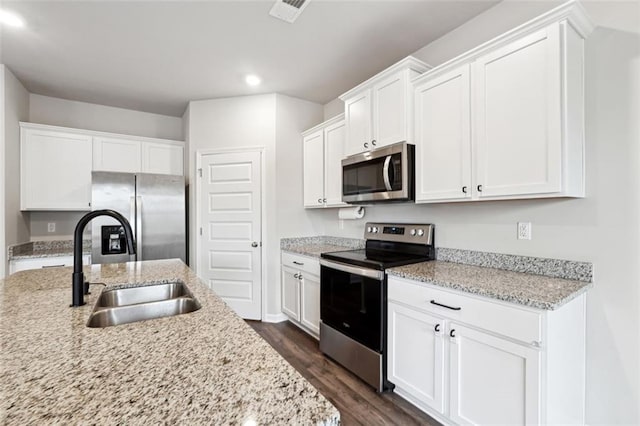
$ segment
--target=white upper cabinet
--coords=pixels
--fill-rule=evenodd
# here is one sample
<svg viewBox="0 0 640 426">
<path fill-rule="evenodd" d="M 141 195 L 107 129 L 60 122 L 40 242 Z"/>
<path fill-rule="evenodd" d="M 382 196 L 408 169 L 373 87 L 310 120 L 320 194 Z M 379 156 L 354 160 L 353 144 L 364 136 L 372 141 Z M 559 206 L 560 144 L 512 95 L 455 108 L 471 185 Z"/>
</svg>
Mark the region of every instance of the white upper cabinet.
<svg viewBox="0 0 640 426">
<path fill-rule="evenodd" d="M 553 197 L 584 197 L 584 40 L 594 28 L 579 3 L 567 3 L 414 79 L 416 148 L 416 202 L 438 202 L 489 199 L 507 199 Z"/>
<path fill-rule="evenodd" d="M 21 210 L 64 210 L 77 211 L 90 210 L 91 192 L 91 171 L 99 171 L 169 174 L 180 175 L 184 174 L 184 143 L 179 141 L 146 138 L 31 123 L 20 123 L 21 131 Z"/>
<path fill-rule="evenodd" d="M 142 172 L 147 173 L 178 175 L 184 175 L 184 147 L 182 143 L 156 142 L 142 141 Z"/>
<path fill-rule="evenodd" d="M 91 193 L 91 173 L 92 145 L 90 136 L 74 133 L 28 127 L 25 123 L 21 123 L 21 210 L 52 210 L 85 211 L 90 210 Z"/>
<path fill-rule="evenodd" d="M 106 137 L 93 137 L 93 170 L 104 171 L 138 173 L 138 172 L 159 174 L 184 175 L 184 143 L 172 141 L 153 141 Z"/>
<path fill-rule="evenodd" d="M 351 155 L 402 141 L 412 142 L 413 102 L 413 94 L 410 81 L 431 67 L 412 57 L 407 57 L 346 93 L 339 97 L 345 104 L 345 113 L 346 135 L 345 156 Z"/>
<path fill-rule="evenodd" d="M 344 156 L 345 122 L 342 114 L 303 132 L 303 143 L 304 207 L 309 208 L 338 207 L 346 205 L 342 200 L 342 170 L 341 161 Z"/>
<path fill-rule="evenodd" d="M 416 163 L 421 166 L 416 167 L 416 201 L 445 200 L 462 200 L 471 198 L 471 144 L 470 121 L 470 66 L 466 64 L 449 72 L 423 81 L 415 86 L 415 125 Z"/>
<path fill-rule="evenodd" d="M 100 137 L 93 137 L 93 170 L 100 171 L 123 172 L 128 172 L 132 173 L 139 172 L 142 158 L 141 145 L 139 141 L 116 138 Z"/>
</svg>

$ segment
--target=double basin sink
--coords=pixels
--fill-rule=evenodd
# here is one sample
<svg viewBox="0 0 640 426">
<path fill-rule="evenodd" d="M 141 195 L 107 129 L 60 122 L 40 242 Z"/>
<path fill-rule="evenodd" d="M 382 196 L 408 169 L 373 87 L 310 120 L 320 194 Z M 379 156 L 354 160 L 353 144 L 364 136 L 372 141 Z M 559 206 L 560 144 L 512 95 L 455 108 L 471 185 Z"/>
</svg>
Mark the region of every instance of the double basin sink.
<svg viewBox="0 0 640 426">
<path fill-rule="evenodd" d="M 189 313 L 198 310 L 201 306 L 184 283 L 177 281 L 176 282 L 153 284 L 147 284 L 139 286 L 114 289 L 106 289 L 102 291 L 87 323 L 87 327 L 105 327 Z"/>
</svg>

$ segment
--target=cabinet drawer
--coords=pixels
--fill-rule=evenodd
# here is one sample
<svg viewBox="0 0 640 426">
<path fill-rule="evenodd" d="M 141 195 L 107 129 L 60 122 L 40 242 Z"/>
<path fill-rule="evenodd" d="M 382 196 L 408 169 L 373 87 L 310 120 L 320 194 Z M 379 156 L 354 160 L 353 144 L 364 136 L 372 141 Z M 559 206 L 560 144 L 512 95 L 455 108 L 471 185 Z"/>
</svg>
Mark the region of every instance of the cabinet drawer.
<svg viewBox="0 0 640 426">
<path fill-rule="evenodd" d="M 304 271 L 318 276 L 320 275 L 320 269 L 319 260 L 314 258 L 302 255 L 294 254 L 287 252 L 282 251 L 282 264 L 298 270 Z"/>
<path fill-rule="evenodd" d="M 511 306 L 499 301 L 492 301 L 462 294 L 458 292 L 438 289 L 431 285 L 397 278 L 389 276 L 388 287 L 388 299 L 403 303 L 421 310 L 432 312 L 467 324 L 522 341 L 528 344 L 535 342 L 542 342 L 542 314 L 515 306 Z"/>
<path fill-rule="evenodd" d="M 10 274 L 25 270 L 59 267 L 73 266 L 73 256 L 54 256 L 56 257 L 33 258 L 19 259 L 10 261 L 9 264 Z M 83 264 L 87 265 L 91 263 L 90 259 L 90 255 L 83 255 Z"/>
</svg>

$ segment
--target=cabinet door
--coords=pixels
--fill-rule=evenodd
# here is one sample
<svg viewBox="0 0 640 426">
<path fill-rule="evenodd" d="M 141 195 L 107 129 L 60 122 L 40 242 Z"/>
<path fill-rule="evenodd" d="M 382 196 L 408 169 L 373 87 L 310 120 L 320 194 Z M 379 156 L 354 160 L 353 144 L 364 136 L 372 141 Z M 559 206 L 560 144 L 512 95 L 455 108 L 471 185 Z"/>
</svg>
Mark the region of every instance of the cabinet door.
<svg viewBox="0 0 640 426">
<path fill-rule="evenodd" d="M 300 321 L 300 295 L 299 291 L 300 281 L 298 278 L 298 271 L 289 267 L 283 266 L 282 269 L 282 280 L 281 278 L 282 286 L 282 312 L 294 320 Z"/>
<path fill-rule="evenodd" d="M 345 101 L 346 148 L 345 153 L 346 156 L 366 151 L 371 149 L 372 133 L 371 89 L 368 89 L 355 96 Z"/>
<path fill-rule="evenodd" d="M 302 324 L 318 336 L 319 334 L 320 308 L 320 279 L 318 276 L 307 274 L 302 274 L 303 278 L 300 282 L 301 294 L 301 298 L 300 303 L 301 307 L 300 320 Z"/>
<path fill-rule="evenodd" d="M 341 161 L 344 156 L 345 128 L 345 122 L 343 121 L 327 127 L 324 131 L 325 167 L 324 170 L 325 182 L 324 186 L 325 190 L 326 206 L 343 206 L 347 204 L 342 202 L 342 170 Z"/>
<path fill-rule="evenodd" d="M 323 131 L 320 130 L 304 137 L 303 142 L 304 157 L 303 161 L 304 197 L 304 207 L 324 207 L 324 154 Z"/>
<path fill-rule="evenodd" d="M 494 197 L 557 192 L 562 190 L 561 79 L 559 24 L 555 24 L 479 58 L 473 64 L 475 91 L 475 112 L 474 131 L 477 150 L 475 184 L 479 197 Z"/>
<path fill-rule="evenodd" d="M 184 175 L 184 147 L 176 144 L 149 142 L 142 142 L 142 172 L 146 173 L 150 173 L 174 175 Z"/>
<path fill-rule="evenodd" d="M 403 70 L 384 80 L 373 87 L 373 115 L 372 119 L 373 129 L 373 148 L 377 148 L 398 142 L 404 141 L 408 141 L 407 128 L 407 124 L 409 107 L 408 102 L 408 88 L 407 75 Z"/>
<path fill-rule="evenodd" d="M 86 135 L 34 129 L 22 129 L 21 142 L 21 210 L 62 210 L 79 211 L 90 210 L 91 192 L 92 146 L 91 137 Z"/>
<path fill-rule="evenodd" d="M 124 172 L 135 173 L 141 171 L 141 144 L 139 141 L 113 138 L 93 137 L 93 170 L 98 171 Z"/>
<path fill-rule="evenodd" d="M 399 305 L 393 302 L 388 302 L 388 353 L 387 364 L 388 378 L 397 388 L 410 395 L 419 403 L 432 408 L 440 413 L 444 413 L 444 401 L 443 397 L 444 383 L 444 354 L 443 335 L 445 327 L 444 319 Z"/>
<path fill-rule="evenodd" d="M 471 198 L 471 165 L 470 102 L 470 78 L 469 65 L 465 65 L 453 71 L 422 83 L 415 88 L 416 191 L 416 201 L 453 200 Z"/>
<path fill-rule="evenodd" d="M 456 337 L 450 337 L 450 417 L 453 422 L 460 424 L 502 424 L 506 425 L 537 424 L 541 422 L 540 409 L 540 352 L 533 348 L 511 342 L 485 333 L 452 323 L 449 331 Z"/>
</svg>

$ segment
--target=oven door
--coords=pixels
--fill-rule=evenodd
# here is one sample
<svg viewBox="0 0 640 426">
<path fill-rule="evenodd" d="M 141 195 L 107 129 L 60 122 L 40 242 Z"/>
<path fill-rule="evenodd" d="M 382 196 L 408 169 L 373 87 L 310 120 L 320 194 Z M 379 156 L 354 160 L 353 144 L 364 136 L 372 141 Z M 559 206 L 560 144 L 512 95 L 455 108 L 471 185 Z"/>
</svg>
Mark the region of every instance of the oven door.
<svg viewBox="0 0 640 426">
<path fill-rule="evenodd" d="M 322 322 L 358 342 L 379 353 L 383 353 L 383 317 L 385 286 L 384 272 L 325 260 L 321 258 L 321 318 Z"/>
</svg>

